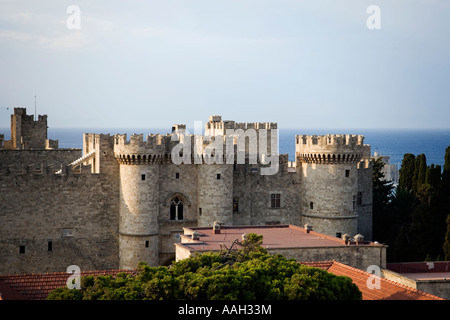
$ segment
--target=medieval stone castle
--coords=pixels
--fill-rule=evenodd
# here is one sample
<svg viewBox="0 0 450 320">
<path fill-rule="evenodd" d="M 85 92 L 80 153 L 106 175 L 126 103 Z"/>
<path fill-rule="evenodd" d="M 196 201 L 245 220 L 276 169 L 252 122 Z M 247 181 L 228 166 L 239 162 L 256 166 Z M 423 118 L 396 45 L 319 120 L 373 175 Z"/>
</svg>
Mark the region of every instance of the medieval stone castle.
<svg viewBox="0 0 450 320">
<path fill-rule="evenodd" d="M 309 225 L 316 231 L 337 237 L 360 234 L 370 241 L 372 234 L 372 170 L 370 162 L 370 146 L 364 144 L 364 137 L 360 135 L 295 135 L 295 161 L 288 161 L 288 155 L 275 153 L 273 142 L 277 132 L 277 123 L 240 123 L 222 120 L 220 116 L 211 116 L 205 125 L 204 134 L 187 134 L 185 124 L 173 125 L 171 135 L 151 134 L 145 137 L 141 134 L 131 136 L 87 133 L 83 135 L 83 149 L 59 149 L 57 140 L 47 140 L 47 115 L 39 116 L 37 120 L 23 108 L 15 108 L 11 118 L 11 141 L 0 135 L 0 273 L 18 273 L 64 271 L 70 265 L 79 265 L 83 270 L 133 268 L 141 260 L 153 265 L 167 264 L 171 262 L 184 227 L 211 226 L 219 221 L 224 225 L 255 225 L 278 224 Z M 254 162 L 251 141 L 255 136 L 259 143 L 263 133 L 268 135 L 266 159 L 271 159 L 272 163 L 265 162 L 263 157 Z M 246 134 L 248 139 L 230 138 L 227 130 Z M 233 152 L 231 156 L 220 152 L 218 146 L 227 146 Z M 269 175 L 262 172 L 275 163 L 277 169 Z M 256 150 L 259 155 L 266 145 L 258 143 Z"/>
</svg>

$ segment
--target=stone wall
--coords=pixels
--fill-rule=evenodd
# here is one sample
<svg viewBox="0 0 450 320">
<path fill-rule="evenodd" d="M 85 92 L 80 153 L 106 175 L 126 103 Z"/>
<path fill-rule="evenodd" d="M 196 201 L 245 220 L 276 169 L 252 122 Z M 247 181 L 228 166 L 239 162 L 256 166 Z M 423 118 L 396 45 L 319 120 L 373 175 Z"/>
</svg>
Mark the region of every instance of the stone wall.
<svg viewBox="0 0 450 320">
<path fill-rule="evenodd" d="M 292 258 L 298 261 L 306 262 L 319 261 L 329 261 L 334 260 L 364 271 L 371 265 L 375 265 L 381 268 L 386 268 L 386 246 L 380 245 L 342 245 L 344 246 L 330 247 L 295 248 L 277 249 L 268 249 L 268 252 L 272 254 L 281 254 L 287 258 Z"/>
<path fill-rule="evenodd" d="M 254 225 L 277 224 L 288 224 L 301 225 L 300 192 L 300 188 L 301 178 L 294 169 L 293 171 L 288 171 L 287 162 L 280 161 L 279 172 L 274 175 L 260 175 L 261 165 L 241 164 L 235 165 L 233 187 L 233 201 L 237 202 L 237 211 L 235 207 L 233 214 L 233 225 Z M 276 198 L 274 208 L 272 205 L 272 195 L 279 196 L 279 207 Z M 283 158 L 288 155 L 282 155 Z"/>
<path fill-rule="evenodd" d="M 17 169 L 23 165 L 25 167 L 32 164 L 37 169 L 41 164 L 45 166 L 52 165 L 55 171 L 81 157 L 82 153 L 81 149 L 56 149 L 54 150 L 0 150 L 0 168 L 5 168 L 9 166 L 12 166 Z"/>
<path fill-rule="evenodd" d="M 118 267 L 118 195 L 117 184 L 104 175 L 91 174 L 89 167 L 80 174 L 58 175 L 52 174 L 0 175 L 0 273 L 17 273 L 65 271 L 68 265 L 77 265 L 83 270 L 111 269 Z"/>
</svg>

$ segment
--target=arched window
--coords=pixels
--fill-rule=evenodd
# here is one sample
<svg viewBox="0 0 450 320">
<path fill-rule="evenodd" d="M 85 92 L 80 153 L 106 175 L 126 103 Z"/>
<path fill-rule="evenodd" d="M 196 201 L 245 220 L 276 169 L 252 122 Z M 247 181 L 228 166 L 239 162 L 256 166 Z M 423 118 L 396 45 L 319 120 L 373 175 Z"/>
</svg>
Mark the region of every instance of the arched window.
<svg viewBox="0 0 450 320">
<path fill-rule="evenodd" d="M 174 197 L 171 202 L 170 205 L 170 220 L 183 220 L 183 203 L 180 199 L 179 197 Z"/>
</svg>

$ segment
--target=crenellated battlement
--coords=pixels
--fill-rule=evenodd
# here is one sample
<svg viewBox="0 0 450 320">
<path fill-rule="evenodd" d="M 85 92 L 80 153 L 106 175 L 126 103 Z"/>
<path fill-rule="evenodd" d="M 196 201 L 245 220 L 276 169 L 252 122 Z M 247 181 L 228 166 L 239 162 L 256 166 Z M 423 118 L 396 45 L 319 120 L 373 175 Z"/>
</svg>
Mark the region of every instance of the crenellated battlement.
<svg viewBox="0 0 450 320">
<path fill-rule="evenodd" d="M 364 146 L 364 135 L 353 135 L 347 134 L 343 135 L 337 134 L 329 134 L 327 135 L 296 135 L 296 146 L 308 146 L 312 147 L 315 146 L 323 148 L 334 147 L 349 147 Z"/>
<path fill-rule="evenodd" d="M 172 141 L 172 134 L 163 135 L 159 134 L 148 134 L 145 141 L 143 134 L 135 134 L 131 135 L 129 141 L 126 134 L 118 134 L 113 137 L 114 141 L 114 154 L 120 163 L 137 164 L 142 164 L 159 163 L 168 158 L 173 147 L 180 142 L 176 141 Z"/>
<path fill-rule="evenodd" d="M 209 121 L 205 125 L 205 136 L 210 136 L 225 135 L 227 129 L 235 129 L 233 130 L 240 129 L 244 130 L 251 129 L 256 129 L 254 130 L 265 129 L 267 130 L 272 129 L 277 129 L 277 122 L 237 122 L 230 120 L 222 120 L 222 116 L 214 115 L 209 117 Z"/>
<path fill-rule="evenodd" d="M 329 135 L 296 135 L 296 157 L 300 162 L 309 163 L 319 163 L 323 164 L 340 163 L 357 163 L 367 156 L 367 148 L 371 147 L 364 144 L 364 135 Z"/>
</svg>

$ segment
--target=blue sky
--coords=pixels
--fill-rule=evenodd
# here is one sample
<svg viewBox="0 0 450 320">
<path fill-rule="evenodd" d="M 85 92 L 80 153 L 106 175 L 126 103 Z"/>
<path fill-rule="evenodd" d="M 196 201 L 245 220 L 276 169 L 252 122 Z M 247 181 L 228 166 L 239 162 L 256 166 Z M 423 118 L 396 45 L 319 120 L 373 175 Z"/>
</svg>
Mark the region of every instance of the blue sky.
<svg viewBox="0 0 450 320">
<path fill-rule="evenodd" d="M 219 114 L 224 118 L 241 122 L 266 121 L 277 122 L 281 128 L 450 128 L 450 2 L 446 0 L 398 0 L 394 1 L 334 0 L 207 0 L 121 1 L 1 0 L 0 5 L 0 127 L 9 127 L 12 107 L 26 107 L 29 113 L 34 113 L 34 98 L 36 94 L 38 114 L 49 114 L 49 127 L 159 128 L 182 122 L 191 127 L 195 120 L 206 121 L 211 114 Z M 381 11 L 381 30 L 369 30 L 366 25 L 368 5 L 378 5 Z M 80 7 L 81 28 L 77 30 L 68 29 L 66 23 L 70 15 L 65 11 L 70 4 Z"/>
</svg>

